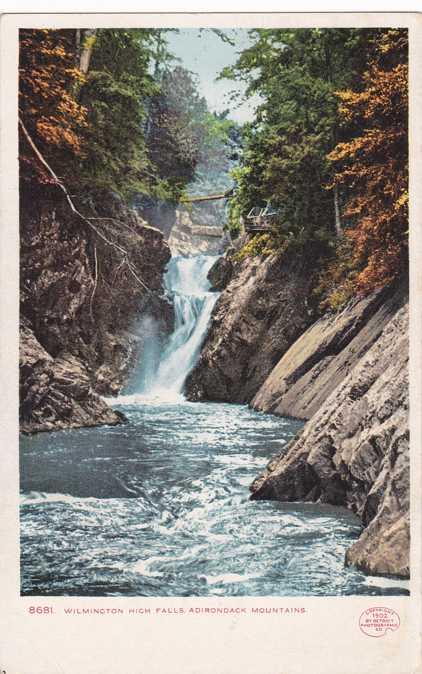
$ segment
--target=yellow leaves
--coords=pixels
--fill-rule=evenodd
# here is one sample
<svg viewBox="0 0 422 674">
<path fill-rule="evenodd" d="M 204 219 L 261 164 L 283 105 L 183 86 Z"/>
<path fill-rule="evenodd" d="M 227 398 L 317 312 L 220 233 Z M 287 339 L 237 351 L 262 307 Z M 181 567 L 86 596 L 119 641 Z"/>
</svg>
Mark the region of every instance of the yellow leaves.
<svg viewBox="0 0 422 674">
<path fill-rule="evenodd" d="M 403 50 L 407 50 L 407 38 L 406 33 L 401 29 L 390 29 L 383 33 L 380 37 L 378 45 L 378 49 L 381 54 L 385 55 Z"/>
<path fill-rule="evenodd" d="M 339 143 L 327 157 L 338 167 L 330 188 L 339 185 L 348 197 L 342 213 L 349 225 L 345 235 L 351 246 L 351 259 L 353 270 L 360 270 L 354 275 L 348 270 L 346 280 L 341 282 L 330 295 L 333 305 L 337 305 L 351 288 L 347 284 L 353 276 L 354 292 L 368 292 L 387 283 L 403 271 L 407 252 L 407 208 L 408 202 L 407 179 L 407 106 L 408 96 L 407 75 L 408 69 L 403 50 L 404 44 L 400 31 L 388 31 L 379 46 L 379 58 L 373 62 L 363 78 L 364 90 L 357 92 L 349 91 L 337 92 L 340 113 L 345 124 L 351 128 L 352 136 L 349 141 Z M 336 260 L 328 275 L 334 281 Z M 387 53 L 389 59 L 383 60 Z"/>
<path fill-rule="evenodd" d="M 408 205 L 409 198 L 408 191 L 404 191 L 396 201 L 395 201 L 393 206 L 395 211 L 400 211 L 403 207 Z"/>
<path fill-rule="evenodd" d="M 74 93 L 85 78 L 74 65 L 74 52 L 70 49 L 72 44 L 69 40 L 69 33 L 65 31 L 39 30 L 26 30 L 21 32 L 19 82 L 20 112 L 26 125 L 35 133 L 36 139 L 47 156 L 52 152 L 65 150 L 78 156 L 81 152 L 80 130 L 86 125 L 86 110 L 75 98 Z M 34 165 L 34 173 L 39 176 L 39 172 Z"/>
<path fill-rule="evenodd" d="M 235 261 L 241 261 L 248 257 L 253 257 L 258 255 L 266 257 L 275 251 L 271 234 L 265 233 L 267 234 L 260 234 L 253 237 L 249 240 L 235 256 Z"/>
<path fill-rule="evenodd" d="M 85 37 L 83 44 L 83 47 L 86 49 L 92 49 L 95 43 L 97 38 L 95 34 Z"/>
</svg>

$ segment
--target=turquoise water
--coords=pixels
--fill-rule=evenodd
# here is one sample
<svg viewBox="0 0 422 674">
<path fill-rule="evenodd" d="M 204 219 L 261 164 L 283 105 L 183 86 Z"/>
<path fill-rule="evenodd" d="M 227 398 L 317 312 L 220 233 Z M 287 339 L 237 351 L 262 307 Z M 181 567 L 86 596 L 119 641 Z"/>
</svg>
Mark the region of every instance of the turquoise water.
<svg viewBox="0 0 422 674">
<path fill-rule="evenodd" d="M 129 419 L 123 426 L 55 432 L 21 439 L 21 481 L 22 495 L 21 530 L 22 594 L 33 595 L 123 596 L 291 596 L 407 593 L 405 584 L 386 579 L 370 579 L 354 569 L 344 567 L 344 553 L 360 532 L 360 523 L 351 513 L 339 508 L 309 504 L 249 501 L 248 485 L 299 428 L 299 422 L 256 413 L 245 406 L 177 401 L 166 403 L 134 395 L 122 398 L 118 407 Z"/>
</svg>

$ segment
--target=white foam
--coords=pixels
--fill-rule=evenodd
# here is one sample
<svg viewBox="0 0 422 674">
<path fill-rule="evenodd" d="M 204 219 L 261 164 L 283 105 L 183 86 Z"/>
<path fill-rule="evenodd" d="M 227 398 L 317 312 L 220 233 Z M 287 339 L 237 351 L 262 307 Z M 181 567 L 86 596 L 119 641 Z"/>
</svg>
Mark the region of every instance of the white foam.
<svg viewBox="0 0 422 674">
<path fill-rule="evenodd" d="M 80 500 L 80 498 L 65 494 L 57 493 L 48 493 L 32 491 L 27 493 L 20 495 L 20 501 L 22 505 L 29 505 L 43 503 L 65 502 L 69 503 L 72 502 L 76 502 Z"/>
<path fill-rule="evenodd" d="M 369 586 L 373 587 L 388 588 L 401 588 L 406 590 L 410 590 L 410 581 L 405 579 L 395 578 L 391 578 L 380 576 L 366 576 L 364 583 Z"/>
<path fill-rule="evenodd" d="M 174 404 L 176 405 L 185 402 L 185 398 L 182 394 L 171 391 L 156 391 L 152 394 L 144 394 L 140 393 L 128 394 L 124 394 L 111 398 L 102 398 L 109 406 L 122 405 L 133 405 L 138 406 L 142 405 L 155 406 L 159 406 L 165 404 Z"/>
<path fill-rule="evenodd" d="M 152 577 L 158 577 L 162 575 L 161 572 L 151 570 L 149 567 L 156 561 L 162 561 L 162 557 L 152 557 L 145 560 L 140 560 L 134 564 L 131 570 L 134 572 L 139 574 L 143 576 Z"/>
<path fill-rule="evenodd" d="M 227 574 L 223 574 L 215 576 L 205 576 L 203 577 L 209 585 L 235 583 L 243 582 L 250 579 L 258 577 L 257 575 L 249 574 L 225 573 Z"/>
</svg>

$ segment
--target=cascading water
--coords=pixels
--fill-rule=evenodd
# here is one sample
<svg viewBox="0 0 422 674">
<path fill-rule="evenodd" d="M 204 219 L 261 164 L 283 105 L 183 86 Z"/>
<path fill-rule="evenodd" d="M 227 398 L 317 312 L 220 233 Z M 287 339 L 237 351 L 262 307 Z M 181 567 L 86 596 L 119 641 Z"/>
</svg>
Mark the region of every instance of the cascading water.
<svg viewBox="0 0 422 674">
<path fill-rule="evenodd" d="M 131 392 L 166 399 L 181 396 L 185 379 L 195 363 L 207 329 L 212 310 L 219 294 L 210 291 L 210 284 L 206 275 L 218 257 L 200 255 L 192 257 L 175 256 L 171 259 L 165 277 L 165 287 L 173 298 L 175 321 L 174 330 L 158 359 L 157 356 L 157 332 L 151 325 L 152 319 L 148 319 L 148 324 L 140 328 L 147 331 L 143 349 L 144 356 L 140 368 L 130 386 Z"/>
</svg>

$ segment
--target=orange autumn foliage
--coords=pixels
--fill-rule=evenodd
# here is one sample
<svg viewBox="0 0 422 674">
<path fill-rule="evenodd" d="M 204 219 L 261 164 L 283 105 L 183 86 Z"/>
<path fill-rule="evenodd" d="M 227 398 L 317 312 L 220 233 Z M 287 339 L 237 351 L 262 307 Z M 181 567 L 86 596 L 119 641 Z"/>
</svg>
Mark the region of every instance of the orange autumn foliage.
<svg viewBox="0 0 422 674">
<path fill-rule="evenodd" d="M 44 29 L 20 31 L 19 75 L 19 115 L 34 141 L 47 159 L 53 158 L 61 173 L 66 173 L 66 168 L 73 157 L 81 155 L 82 151 L 80 136 L 80 131 L 86 124 L 86 109 L 77 102 L 76 92 L 83 81 L 83 76 L 76 66 L 76 57 L 73 36 L 74 31 L 56 31 Z M 21 176 L 27 181 L 34 181 L 43 184 L 52 182 L 51 177 L 37 160 L 23 137 L 20 137 Z"/>
<path fill-rule="evenodd" d="M 351 258 L 349 266 L 354 272 L 343 282 L 350 287 L 351 277 L 355 291 L 367 293 L 388 283 L 407 270 L 408 192 L 408 88 L 407 39 L 405 31 L 392 29 L 380 34 L 376 56 L 363 76 L 363 86 L 361 91 L 344 91 L 337 94 L 340 100 L 340 113 L 351 139 L 346 142 L 339 143 L 327 158 L 335 162 L 337 171 L 334 182 L 346 196 L 346 203 L 343 215 L 347 225 L 345 233 L 351 244 Z"/>
</svg>

